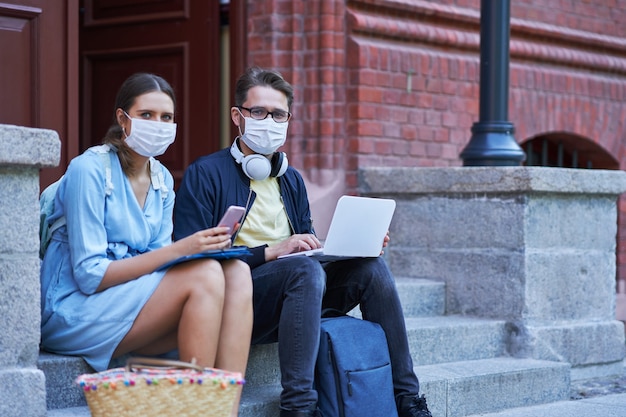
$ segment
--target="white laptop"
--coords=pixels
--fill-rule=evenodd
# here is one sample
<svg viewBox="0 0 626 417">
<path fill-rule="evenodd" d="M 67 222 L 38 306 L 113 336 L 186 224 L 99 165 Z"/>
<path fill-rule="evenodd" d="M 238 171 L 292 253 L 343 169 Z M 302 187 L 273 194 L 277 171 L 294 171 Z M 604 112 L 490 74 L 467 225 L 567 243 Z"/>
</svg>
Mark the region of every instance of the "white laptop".
<svg viewBox="0 0 626 417">
<path fill-rule="evenodd" d="M 375 257 L 379 256 L 383 248 L 384 239 L 388 231 L 395 209 L 396 204 L 394 200 L 390 199 L 350 196 L 343 196 L 338 200 L 323 248 L 298 252 L 280 256 L 279 258 L 294 256 L 310 256 L 322 261 L 330 261 L 344 258 L 365 257 Z"/>
</svg>

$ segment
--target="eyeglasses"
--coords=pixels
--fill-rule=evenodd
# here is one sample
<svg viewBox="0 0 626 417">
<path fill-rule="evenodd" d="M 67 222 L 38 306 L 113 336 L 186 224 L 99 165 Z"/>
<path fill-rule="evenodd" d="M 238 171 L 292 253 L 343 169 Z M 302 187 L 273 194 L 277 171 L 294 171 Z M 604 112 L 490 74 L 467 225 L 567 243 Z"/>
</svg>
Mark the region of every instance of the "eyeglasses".
<svg viewBox="0 0 626 417">
<path fill-rule="evenodd" d="M 260 120 L 266 119 L 268 115 L 271 115 L 274 121 L 278 123 L 284 123 L 289 121 L 292 115 L 291 113 L 283 110 L 278 109 L 271 112 L 266 109 L 262 107 L 256 107 L 248 108 L 241 106 L 236 106 L 240 109 L 248 111 L 253 119 Z"/>
</svg>

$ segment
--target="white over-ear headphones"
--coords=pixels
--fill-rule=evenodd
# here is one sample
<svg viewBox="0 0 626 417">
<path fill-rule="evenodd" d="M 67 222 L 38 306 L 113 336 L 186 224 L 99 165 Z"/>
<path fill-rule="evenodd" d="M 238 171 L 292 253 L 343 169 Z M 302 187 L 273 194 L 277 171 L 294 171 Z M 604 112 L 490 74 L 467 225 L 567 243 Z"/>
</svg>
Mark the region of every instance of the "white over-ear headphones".
<svg viewBox="0 0 626 417">
<path fill-rule="evenodd" d="M 287 171 L 288 165 L 288 160 L 286 154 L 283 152 L 275 152 L 271 158 L 272 161 L 263 155 L 258 154 L 244 155 L 240 149 L 238 143 L 239 138 L 236 138 L 230 149 L 231 154 L 237 163 L 241 164 L 243 171 L 250 179 L 257 180 L 264 180 L 270 176 L 274 177 L 278 177 L 282 175 Z"/>
</svg>

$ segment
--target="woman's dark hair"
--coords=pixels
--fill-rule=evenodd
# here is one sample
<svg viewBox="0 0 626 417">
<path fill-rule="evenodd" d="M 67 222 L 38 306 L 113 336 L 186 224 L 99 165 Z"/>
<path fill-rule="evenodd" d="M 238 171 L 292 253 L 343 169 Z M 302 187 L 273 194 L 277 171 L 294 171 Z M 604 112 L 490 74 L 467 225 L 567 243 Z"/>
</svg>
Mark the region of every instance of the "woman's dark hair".
<svg viewBox="0 0 626 417">
<path fill-rule="evenodd" d="M 271 70 L 267 70 L 257 67 L 252 67 L 247 69 L 243 75 L 237 80 L 235 91 L 235 106 L 241 106 L 246 101 L 249 89 L 258 86 L 265 86 L 270 87 L 281 92 L 286 96 L 288 103 L 288 110 L 290 110 L 293 102 L 294 95 L 293 88 L 282 76 L 279 72 Z"/>
<path fill-rule="evenodd" d="M 130 153 L 130 149 L 125 142 L 125 136 L 122 128 L 119 124 L 116 115 L 117 108 L 120 108 L 128 113 L 129 109 L 133 106 L 137 97 L 150 92 L 159 91 L 163 92 L 171 98 L 175 109 L 176 105 L 175 95 L 173 89 L 167 81 L 161 77 L 157 75 L 149 73 L 135 73 L 125 80 L 118 91 L 116 98 L 114 110 L 114 122 L 111 126 L 103 139 L 103 143 L 114 146 L 118 151 L 118 155 L 122 168 L 126 174 L 132 174 L 134 169 Z"/>
</svg>

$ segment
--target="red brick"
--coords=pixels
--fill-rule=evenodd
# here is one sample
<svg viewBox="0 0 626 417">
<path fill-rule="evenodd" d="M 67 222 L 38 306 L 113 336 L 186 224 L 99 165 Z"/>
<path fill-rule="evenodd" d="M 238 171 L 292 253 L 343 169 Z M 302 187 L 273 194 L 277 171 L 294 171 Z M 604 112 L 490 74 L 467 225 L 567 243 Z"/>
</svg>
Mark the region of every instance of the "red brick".
<svg viewBox="0 0 626 417">
<path fill-rule="evenodd" d="M 456 166 L 461 164 L 458 156 L 471 137 L 471 125 L 479 119 L 479 59 L 477 21 L 462 27 L 442 14 L 406 13 L 404 7 L 416 9 L 410 0 L 385 2 L 384 7 L 370 0 L 363 9 L 343 0 L 306 2 L 302 0 L 274 0 L 270 2 L 248 2 L 247 64 L 278 68 L 298 84 L 288 146 L 292 165 L 310 170 L 346 168 L 346 188 L 353 190 L 357 187 L 356 169 L 373 164 L 391 166 Z M 625 57 L 619 53 L 620 41 L 626 37 L 626 25 L 615 23 L 626 21 L 626 7 L 614 0 L 571 1 L 522 0 L 512 2 L 512 51 L 509 78 L 509 119 L 515 123 L 515 137 L 521 144 L 533 137 L 553 132 L 560 132 L 591 141 L 626 170 L 626 75 L 623 70 Z M 436 10 L 443 5 L 451 10 L 472 10 L 479 17 L 480 0 L 428 0 L 420 3 L 420 8 Z M 620 200 L 619 241 L 626 241 L 626 204 L 624 198 Z M 626 243 L 618 248 L 621 258 L 617 273 L 626 279 Z M 571 36 L 573 30 L 579 36 L 589 32 L 590 40 Z M 558 62 L 555 58 L 564 57 L 568 61 Z M 378 156 L 377 150 L 390 153 Z M 409 70 L 412 75 L 407 89 Z"/>
<path fill-rule="evenodd" d="M 362 121 L 358 124 L 357 133 L 358 135 L 375 136 L 381 136 L 383 131 L 382 132 L 382 127 L 380 122 L 374 121 Z"/>
</svg>

